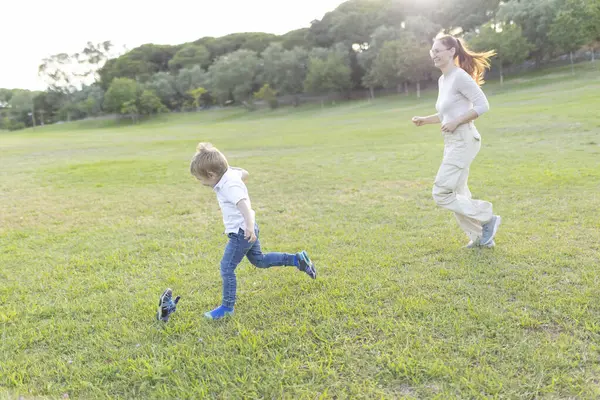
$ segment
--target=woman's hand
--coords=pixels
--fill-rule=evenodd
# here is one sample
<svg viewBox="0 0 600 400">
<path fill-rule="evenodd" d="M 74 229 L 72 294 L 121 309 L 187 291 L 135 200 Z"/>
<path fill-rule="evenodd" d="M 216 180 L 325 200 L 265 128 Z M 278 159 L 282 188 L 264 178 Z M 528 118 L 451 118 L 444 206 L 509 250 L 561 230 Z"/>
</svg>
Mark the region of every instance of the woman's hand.
<svg viewBox="0 0 600 400">
<path fill-rule="evenodd" d="M 448 122 L 442 125 L 441 130 L 446 133 L 450 133 L 454 132 L 457 128 L 459 124 L 455 121 L 450 121 L 452 122 Z"/>
<path fill-rule="evenodd" d="M 426 124 L 426 119 L 425 117 L 421 117 L 415 116 L 412 118 L 412 122 L 417 126 L 421 126 L 425 124 Z"/>
</svg>

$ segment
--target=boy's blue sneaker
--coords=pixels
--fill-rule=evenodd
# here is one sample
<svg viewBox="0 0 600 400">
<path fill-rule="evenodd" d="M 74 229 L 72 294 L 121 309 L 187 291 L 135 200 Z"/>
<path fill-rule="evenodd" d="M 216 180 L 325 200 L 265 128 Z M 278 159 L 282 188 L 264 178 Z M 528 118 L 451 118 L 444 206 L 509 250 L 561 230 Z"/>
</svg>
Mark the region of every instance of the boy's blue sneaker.
<svg viewBox="0 0 600 400">
<path fill-rule="evenodd" d="M 316 269 L 314 265 L 310 259 L 306 251 L 303 251 L 297 254 L 299 266 L 298 268 L 308 274 L 312 279 L 316 279 L 317 274 Z"/>
<path fill-rule="evenodd" d="M 233 315 L 234 309 L 232 308 L 226 307 L 222 305 L 211 311 L 204 314 L 205 317 L 209 319 L 216 320 L 224 318 L 224 317 Z"/>
<path fill-rule="evenodd" d="M 177 296 L 173 301 L 172 294 L 172 289 L 168 288 L 161 296 L 159 300 L 159 306 L 157 314 L 157 319 L 161 321 L 167 322 L 169 318 L 170 314 L 175 313 L 177 304 L 180 299 L 180 296 Z"/>
</svg>

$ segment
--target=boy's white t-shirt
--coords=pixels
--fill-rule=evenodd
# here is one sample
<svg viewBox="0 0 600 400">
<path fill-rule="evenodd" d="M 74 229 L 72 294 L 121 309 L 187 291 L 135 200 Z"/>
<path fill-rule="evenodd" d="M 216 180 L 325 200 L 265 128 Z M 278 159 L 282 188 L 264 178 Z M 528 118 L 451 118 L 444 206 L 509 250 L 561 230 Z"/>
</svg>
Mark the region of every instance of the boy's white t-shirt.
<svg viewBox="0 0 600 400">
<path fill-rule="evenodd" d="M 237 207 L 237 203 L 244 199 L 248 200 L 253 217 L 255 213 L 251 206 L 247 188 L 245 184 L 242 180 L 242 172 L 229 168 L 218 182 L 213 189 L 216 193 L 220 208 L 221 208 L 225 227 L 225 233 L 238 233 L 240 228 L 246 231 L 244 217 Z"/>
</svg>

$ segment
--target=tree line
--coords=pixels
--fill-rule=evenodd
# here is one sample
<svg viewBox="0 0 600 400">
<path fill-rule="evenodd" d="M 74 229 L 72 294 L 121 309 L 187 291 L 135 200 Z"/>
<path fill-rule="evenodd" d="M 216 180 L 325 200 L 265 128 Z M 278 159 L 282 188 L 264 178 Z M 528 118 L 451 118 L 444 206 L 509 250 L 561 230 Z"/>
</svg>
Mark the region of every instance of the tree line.
<svg viewBox="0 0 600 400">
<path fill-rule="evenodd" d="M 263 33 L 237 33 L 218 38 L 205 37 L 193 42 L 177 45 L 145 44 L 117 57 L 110 58 L 111 42 L 90 43 L 80 52 L 73 54 L 60 53 L 43 60 L 38 71 L 48 84 L 48 90 L 41 92 L 0 89 L 0 129 L 18 129 L 30 126 L 116 113 L 134 118 L 163 112 L 192 110 L 217 105 L 241 104 L 252 110 L 255 99 L 264 100 L 273 108 L 278 106 L 278 95 L 292 96 L 298 102 L 302 93 L 317 94 L 339 92 L 362 88 L 370 90 L 372 97 L 377 88 L 395 88 L 406 91 L 413 86 L 419 96 L 421 83 L 438 79 L 428 54 L 432 39 L 442 31 L 462 36 L 474 50 L 496 50 L 497 55 L 492 61 L 492 67 L 498 70 L 502 79 L 506 68 L 531 58 L 539 66 L 559 55 L 572 54 L 587 45 L 594 55 L 594 46 L 600 39 L 600 0 L 434 0 L 419 2 L 412 0 L 349 0 L 305 28 L 278 35 Z"/>
</svg>

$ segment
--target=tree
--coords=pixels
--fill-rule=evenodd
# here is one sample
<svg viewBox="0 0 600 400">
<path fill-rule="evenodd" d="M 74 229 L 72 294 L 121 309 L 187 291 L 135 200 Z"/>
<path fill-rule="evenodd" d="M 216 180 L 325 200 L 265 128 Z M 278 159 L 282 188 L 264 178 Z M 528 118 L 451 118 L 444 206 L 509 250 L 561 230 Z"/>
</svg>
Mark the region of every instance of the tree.
<svg viewBox="0 0 600 400">
<path fill-rule="evenodd" d="M 206 97 L 205 97 L 208 93 L 206 89 L 201 87 L 199 87 L 189 91 L 188 93 L 193 99 L 193 103 L 192 103 L 194 107 L 199 108 L 205 105 L 206 103 Z"/>
<path fill-rule="evenodd" d="M 430 78 L 435 71 L 435 69 L 428 53 L 430 46 L 418 41 L 414 36 L 408 34 L 408 37 L 404 39 L 404 45 L 406 50 L 404 54 L 403 67 L 404 71 L 403 75 L 408 81 L 416 83 L 417 97 L 421 98 L 421 82 Z M 408 90 L 405 91 L 408 95 Z"/>
<path fill-rule="evenodd" d="M 293 30 L 281 36 L 281 43 L 284 49 L 289 50 L 298 47 L 305 49 L 309 49 L 312 47 L 312 43 L 307 38 L 309 32 L 309 28 L 303 28 L 301 29 Z"/>
<path fill-rule="evenodd" d="M 373 64 L 370 72 L 368 76 L 374 83 L 387 88 L 396 87 L 399 93 L 402 82 L 405 86 L 405 91 L 408 95 L 408 81 L 416 83 L 417 97 L 420 97 L 420 85 L 422 81 L 430 78 L 434 70 L 431 60 L 428 54 L 429 44 L 424 40 L 419 40 L 416 36 L 409 32 L 404 32 L 400 39 L 385 42 Z"/>
<path fill-rule="evenodd" d="M 332 20 L 332 24 L 329 31 L 329 35 L 334 43 L 343 43 L 350 49 L 354 43 L 360 45 L 367 43 L 370 35 L 381 23 L 378 21 L 377 2 L 348 2 L 339 7 Z M 339 10 L 345 8 L 350 8 L 350 5 L 357 8 L 354 10 Z"/>
<path fill-rule="evenodd" d="M 200 66 L 197 65 L 191 68 L 187 68 L 180 70 L 178 74 L 175 78 L 175 87 L 180 98 L 183 99 L 183 104 L 186 109 L 195 108 L 199 107 L 194 103 L 194 98 L 191 94 L 195 89 L 202 88 L 207 92 L 202 97 L 205 105 L 210 103 L 210 95 L 206 89 L 210 83 L 209 74 L 203 70 Z"/>
<path fill-rule="evenodd" d="M 72 93 L 63 94 L 62 99 L 68 96 L 68 101 L 58 101 L 60 114 L 70 120 L 72 118 L 81 118 L 99 115 L 102 111 L 102 106 L 104 99 L 104 92 L 98 84 L 91 85 L 83 85 L 81 89 Z M 55 97 L 46 99 L 46 100 L 51 101 L 58 98 L 56 96 Z M 40 113 L 42 110 L 36 107 L 37 112 Z M 51 115 L 53 110 L 48 110 Z"/>
<path fill-rule="evenodd" d="M 256 32 L 251 32 L 247 33 L 236 33 L 217 38 L 211 37 L 204 37 L 193 43 L 206 46 L 210 52 L 210 57 L 213 61 L 220 57 L 233 52 L 244 49 L 259 53 L 265 50 L 271 42 L 278 41 L 279 39 L 278 35 Z"/>
<path fill-rule="evenodd" d="M 61 94 L 52 96 L 53 101 L 60 100 L 60 104 L 50 107 L 46 104 L 48 99 L 41 99 L 41 105 L 45 106 L 40 110 L 43 122 L 47 113 L 70 121 L 72 117 L 83 117 L 87 115 L 87 110 L 98 109 L 92 105 L 93 98 L 88 100 L 76 95 L 79 88 L 95 82 L 98 76 L 97 72 L 107 62 L 112 45 L 109 40 L 98 44 L 88 42 L 86 47 L 80 52 L 72 54 L 60 53 L 44 59 L 38 68 L 38 75 L 44 79 L 48 86 L 48 92 L 59 93 Z M 80 103 L 87 100 L 87 107 Z M 58 108 L 58 115 L 51 109 Z"/>
<path fill-rule="evenodd" d="M 348 90 L 352 87 L 351 74 L 350 68 L 342 57 L 337 52 L 332 52 L 326 60 L 314 57 L 310 59 L 307 77 L 304 83 L 305 91 L 314 93 L 325 92 L 339 92 Z"/>
<path fill-rule="evenodd" d="M 60 111 L 63 106 L 68 103 L 66 100 L 66 94 L 59 92 L 48 90 L 48 91 L 39 93 L 38 95 L 34 97 L 34 108 L 41 125 L 48 123 L 55 122 L 60 119 Z"/>
<path fill-rule="evenodd" d="M 185 68 L 179 71 L 178 75 L 175 79 L 175 86 L 180 96 L 184 96 L 191 90 L 202 87 L 208 87 L 210 78 L 207 72 L 203 70 L 200 66 L 196 65 L 196 66 L 189 68 Z"/>
<path fill-rule="evenodd" d="M 436 35 L 442 31 L 442 27 L 440 24 L 433 22 L 425 17 L 420 15 L 415 16 L 408 16 L 404 22 L 404 31 L 413 35 L 417 42 L 421 45 L 426 45 L 430 46 Z"/>
<path fill-rule="evenodd" d="M 397 87 L 399 92 L 400 85 L 406 80 L 405 75 L 407 66 L 404 60 L 404 56 L 408 49 L 405 41 L 399 40 L 392 40 L 384 43 L 375 60 L 374 60 L 370 74 L 370 78 L 377 84 L 386 88 Z"/>
<path fill-rule="evenodd" d="M 298 105 L 298 94 L 302 93 L 304 81 L 307 75 L 308 51 L 300 47 L 296 47 L 291 50 L 284 50 L 282 44 L 276 43 L 272 43 L 262 54 L 263 65 L 259 81 L 264 82 L 281 94 L 295 95 L 295 105 Z"/>
<path fill-rule="evenodd" d="M 41 92 L 33 98 L 33 107 L 39 116 L 38 119 L 40 125 L 44 125 L 47 121 L 45 117 L 47 113 L 47 108 L 51 107 L 47 100 L 48 94 L 47 92 Z M 1 100 L 0 103 L 0 108 L 2 108 L 1 105 Z"/>
<path fill-rule="evenodd" d="M 242 49 L 250 50 L 255 52 L 259 54 L 263 52 L 270 44 L 276 41 L 280 40 L 278 36 L 273 34 L 257 32 L 252 32 L 250 33 L 246 33 L 240 34 L 245 36 L 245 40 L 241 48 Z"/>
<path fill-rule="evenodd" d="M 9 89 L 6 89 L 0 88 L 0 108 L 6 108 L 8 105 L 12 97 L 13 93 L 13 91 Z"/>
<path fill-rule="evenodd" d="M 36 123 L 35 118 L 34 101 L 35 93 L 27 90 L 14 90 L 10 102 L 10 108 L 12 113 L 20 120 L 26 125 L 29 125 L 30 120 L 32 124 L 35 128 Z M 31 119 L 28 117 L 31 116 Z"/>
<path fill-rule="evenodd" d="M 165 72 L 169 70 L 169 62 L 179 50 L 180 46 L 145 44 L 130 51 L 117 58 L 109 60 L 98 72 L 102 88 L 106 90 L 110 85 L 113 79 L 121 77 L 126 77 L 141 82 L 145 82 L 151 78 L 156 72 Z"/>
<path fill-rule="evenodd" d="M 235 101 L 242 102 L 249 99 L 252 93 L 259 66 L 259 60 L 256 52 L 242 49 L 221 57 L 209 68 L 209 72 L 211 88 L 215 96 L 221 103 L 225 103 L 232 96 Z"/>
<path fill-rule="evenodd" d="M 153 91 L 149 90 L 144 90 L 140 96 L 138 110 L 140 114 L 145 115 L 150 115 L 158 113 L 167 112 L 168 110 L 157 95 Z M 130 109 L 133 110 L 133 108 Z"/>
<path fill-rule="evenodd" d="M 307 39 L 312 43 L 313 47 L 317 47 L 328 48 L 334 43 L 333 39 L 330 34 L 329 29 L 330 31 L 331 20 L 333 12 L 329 12 L 324 15 L 323 19 L 319 20 L 317 19 L 312 21 L 309 30 L 307 34 Z"/>
<path fill-rule="evenodd" d="M 559 11 L 551 25 L 548 33 L 548 37 L 552 43 L 562 50 L 569 53 L 572 73 L 574 75 L 573 58 L 573 52 L 577 50 L 590 39 L 590 32 L 586 14 L 588 10 L 585 0 L 566 0 L 564 5 Z M 600 22 L 596 20 L 596 24 Z"/>
<path fill-rule="evenodd" d="M 473 50 L 480 51 L 488 51 L 492 49 L 496 51 L 496 56 L 491 65 L 497 65 L 499 69 L 501 84 L 503 84 L 505 67 L 522 63 L 528 56 L 533 47 L 522 34 L 522 29 L 516 23 L 500 23 L 496 24 L 488 23 L 480 28 L 478 33 L 469 39 L 469 43 Z"/>
<path fill-rule="evenodd" d="M 146 84 L 147 88 L 155 93 L 159 97 L 160 101 L 170 109 L 176 109 L 181 103 L 183 99 L 180 97 L 177 89 L 176 80 L 173 76 L 166 72 L 159 72 L 154 74 Z"/>
<path fill-rule="evenodd" d="M 110 56 L 110 52 L 113 47 L 111 41 L 105 41 L 100 43 L 95 44 L 91 42 L 88 42 L 86 47 L 79 53 L 75 53 L 73 56 L 82 68 L 80 72 L 79 76 L 86 79 L 91 77 L 94 82 L 99 78 L 97 71 L 106 63 Z"/>
<path fill-rule="evenodd" d="M 402 7 L 396 7 L 394 3 L 405 3 L 405 0 L 351 0 L 343 3 L 331 12 L 325 14 L 321 20 L 314 20 L 311 24 L 307 37 L 316 46 L 331 48 L 340 44 L 346 52 L 345 57 L 351 70 L 351 80 L 355 88 L 361 87 L 363 78 L 366 72 L 357 58 L 357 50 L 369 48 L 369 39 L 374 30 L 379 26 L 389 24 L 398 25 L 406 17 Z"/>
<path fill-rule="evenodd" d="M 373 66 L 374 62 L 383 46 L 386 42 L 396 40 L 400 38 L 402 33 L 401 28 L 397 28 L 386 26 L 379 26 L 371 35 L 369 41 L 368 46 L 358 49 L 357 60 L 360 65 L 366 72 L 362 79 L 362 84 L 370 90 L 371 98 L 374 98 L 374 88 L 379 85 Z"/>
<path fill-rule="evenodd" d="M 65 92 L 65 93 L 73 91 L 75 88 L 76 75 L 72 73 L 71 69 L 74 63 L 73 56 L 66 53 L 60 53 L 44 59 L 38 68 L 38 75 L 44 79 L 50 90 Z"/>
<path fill-rule="evenodd" d="M 203 68 L 208 68 L 210 61 L 210 52 L 204 45 L 198 44 L 187 44 L 180 49 L 168 63 L 170 69 L 175 72 L 183 68 L 190 68 L 195 66 L 199 66 Z"/>
<path fill-rule="evenodd" d="M 592 54 L 592 62 L 595 62 L 595 42 L 600 41 L 600 24 L 597 22 L 600 21 L 600 2 L 596 1 L 590 1 L 588 5 L 587 18 L 587 30 L 590 40 L 591 44 L 590 46 Z"/>
<path fill-rule="evenodd" d="M 309 55 L 309 59 L 319 59 L 325 62 L 330 55 L 332 51 L 328 48 L 320 47 L 315 47 L 310 50 Z"/>
<path fill-rule="evenodd" d="M 134 80 L 127 78 L 117 78 L 114 79 L 105 95 L 104 102 L 104 107 L 108 112 L 124 113 L 123 109 L 127 109 L 128 113 L 133 110 L 132 105 L 135 105 L 137 100 L 139 90 L 139 86 Z"/>
<path fill-rule="evenodd" d="M 102 105 L 104 101 L 104 92 L 99 85 L 92 85 L 90 86 L 84 86 L 78 94 L 82 95 L 81 96 L 81 100 L 79 101 L 80 109 L 85 112 L 86 116 L 98 116 L 102 111 Z"/>
<path fill-rule="evenodd" d="M 89 41 L 86 47 L 80 52 L 71 54 L 65 53 L 59 53 L 43 59 L 38 68 L 38 75 L 44 79 L 50 89 L 54 91 L 60 91 L 64 93 L 69 93 L 74 91 L 79 87 L 85 84 L 90 84 L 96 81 L 98 77 L 97 72 L 107 62 L 112 45 L 111 41 L 106 41 L 101 43 L 95 44 Z"/>
<path fill-rule="evenodd" d="M 75 103 L 71 101 L 68 101 L 63 103 L 59 110 L 57 115 L 60 120 L 65 120 L 70 121 L 74 119 L 77 120 L 85 117 L 86 115 L 84 110 L 80 106 L 80 105 Z"/>
<path fill-rule="evenodd" d="M 502 2 L 499 0 L 463 0 L 445 1 L 443 0 L 438 2 L 424 2 L 420 14 L 426 16 L 427 14 L 426 8 L 430 9 L 433 21 L 441 25 L 448 31 L 458 30 L 464 32 L 468 32 L 473 30 L 492 19 L 497 12 L 499 6 Z M 535 1 L 539 0 L 527 0 L 520 3 Z M 509 3 L 515 2 L 511 0 Z"/>
<path fill-rule="evenodd" d="M 15 119 L 21 122 L 26 126 L 36 125 L 35 116 L 35 112 L 33 100 L 36 94 L 27 90 L 15 89 L 9 103 L 11 113 Z"/>
<path fill-rule="evenodd" d="M 120 114 L 125 115 L 129 115 L 132 120 L 132 122 L 137 123 L 139 111 L 138 107 L 135 100 L 130 100 L 123 103 L 120 109 Z"/>
<path fill-rule="evenodd" d="M 322 19 L 312 21 L 307 36 L 314 46 L 330 48 L 334 43 L 344 43 L 348 49 L 355 45 L 368 45 L 370 36 L 377 27 L 383 25 L 398 25 L 406 16 L 406 6 L 413 1 L 395 0 L 372 0 L 368 1 L 358 0 L 351 0 L 342 3 L 334 10 L 325 14 Z"/>
<path fill-rule="evenodd" d="M 283 56 L 286 51 L 281 43 L 271 43 L 267 49 L 261 54 L 262 61 L 262 68 L 260 74 L 260 79 L 274 86 L 278 85 L 282 82 L 284 74 L 281 73 L 281 69 L 284 68 L 283 63 Z"/>
<path fill-rule="evenodd" d="M 78 54 L 72 55 L 65 53 L 60 53 L 44 59 L 38 69 L 38 75 L 44 79 L 48 86 L 48 91 L 62 94 L 60 97 L 61 102 L 58 106 L 59 110 L 59 116 L 70 121 L 72 116 L 72 111 L 76 110 L 72 96 L 82 82 L 83 75 L 76 70 L 76 66 Z"/>
<path fill-rule="evenodd" d="M 29 111 L 30 107 L 29 102 L 30 92 L 26 90 L 14 89 L 15 90 L 5 89 L 0 89 L 0 129 L 5 130 L 14 130 L 23 129 L 28 125 L 30 125 Z"/>
<path fill-rule="evenodd" d="M 549 40 L 548 35 L 551 25 L 554 21 L 561 3 L 563 0 L 530 0 L 526 1 L 512 1 L 502 4 L 497 15 L 499 21 L 506 23 L 515 23 L 522 28 L 523 35 L 533 46 L 532 55 L 535 59 L 537 66 L 540 66 L 542 61 L 553 53 L 554 49 L 553 43 Z"/>
</svg>

